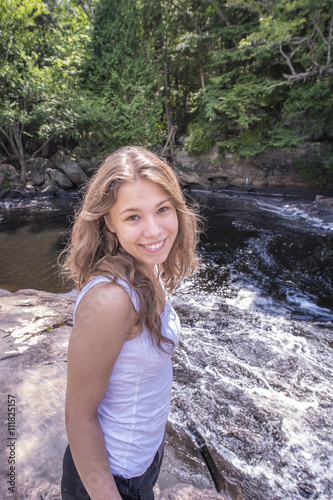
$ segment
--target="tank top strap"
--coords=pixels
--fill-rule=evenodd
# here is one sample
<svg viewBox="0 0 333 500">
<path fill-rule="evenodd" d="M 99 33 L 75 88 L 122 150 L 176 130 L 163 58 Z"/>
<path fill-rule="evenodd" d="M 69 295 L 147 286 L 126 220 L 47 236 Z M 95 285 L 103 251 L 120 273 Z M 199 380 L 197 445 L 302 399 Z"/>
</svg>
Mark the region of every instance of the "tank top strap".
<svg viewBox="0 0 333 500">
<path fill-rule="evenodd" d="M 100 283 L 107 282 L 111 282 L 112 277 L 102 276 L 97 276 L 86 284 L 79 293 L 74 309 L 73 317 L 73 321 L 75 320 L 75 316 L 76 310 L 80 302 L 86 293 L 94 286 Z M 139 298 L 136 291 L 132 287 L 128 281 L 122 278 L 116 278 L 116 282 L 124 288 L 128 294 L 130 298 L 137 313 L 138 313 L 140 305 L 139 302 Z"/>
</svg>

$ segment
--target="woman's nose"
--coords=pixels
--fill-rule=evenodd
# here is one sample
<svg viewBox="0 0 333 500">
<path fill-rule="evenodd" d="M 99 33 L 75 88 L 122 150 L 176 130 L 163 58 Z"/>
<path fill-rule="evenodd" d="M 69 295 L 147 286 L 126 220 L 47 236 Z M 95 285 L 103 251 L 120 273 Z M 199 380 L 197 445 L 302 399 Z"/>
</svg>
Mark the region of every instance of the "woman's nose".
<svg viewBox="0 0 333 500">
<path fill-rule="evenodd" d="M 161 233 L 161 227 L 159 223 L 154 217 L 151 217 L 146 220 L 144 231 L 143 234 L 146 238 L 150 238 L 159 236 Z"/>
</svg>

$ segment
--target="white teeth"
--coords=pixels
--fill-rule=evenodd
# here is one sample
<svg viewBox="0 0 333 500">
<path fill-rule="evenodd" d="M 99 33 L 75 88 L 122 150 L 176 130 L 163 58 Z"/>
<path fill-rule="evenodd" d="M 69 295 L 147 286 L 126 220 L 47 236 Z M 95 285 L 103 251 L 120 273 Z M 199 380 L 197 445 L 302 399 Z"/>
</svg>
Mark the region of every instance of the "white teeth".
<svg viewBox="0 0 333 500">
<path fill-rule="evenodd" d="M 145 248 L 154 250 L 155 249 L 159 248 L 163 245 L 163 241 L 162 243 L 151 245 L 145 245 L 144 244 Z"/>
</svg>

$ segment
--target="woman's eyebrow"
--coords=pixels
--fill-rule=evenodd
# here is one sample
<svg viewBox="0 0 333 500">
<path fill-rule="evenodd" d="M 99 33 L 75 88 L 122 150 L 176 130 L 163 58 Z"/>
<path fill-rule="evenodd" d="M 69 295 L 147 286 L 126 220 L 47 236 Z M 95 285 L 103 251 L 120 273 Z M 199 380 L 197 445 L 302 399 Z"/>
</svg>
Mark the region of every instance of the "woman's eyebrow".
<svg viewBox="0 0 333 500">
<path fill-rule="evenodd" d="M 130 212 L 138 212 L 142 211 L 142 209 L 134 207 L 132 208 L 127 208 L 120 213 L 119 215 L 122 215 L 123 213 Z M 167 198 L 163 200 L 156 205 L 155 208 L 160 207 L 158 206 L 162 205 L 167 202 L 170 202 L 170 200 L 171 199 Z"/>
<path fill-rule="evenodd" d="M 161 205 L 165 203 L 170 202 L 170 200 L 171 199 L 167 198 L 163 200 L 156 205 L 156 208 Z"/>
<path fill-rule="evenodd" d="M 122 213 L 121 211 L 119 215 L 121 215 L 126 212 L 139 212 L 140 210 L 141 209 L 137 208 L 133 207 L 135 208 L 128 208 L 122 211 Z"/>
</svg>

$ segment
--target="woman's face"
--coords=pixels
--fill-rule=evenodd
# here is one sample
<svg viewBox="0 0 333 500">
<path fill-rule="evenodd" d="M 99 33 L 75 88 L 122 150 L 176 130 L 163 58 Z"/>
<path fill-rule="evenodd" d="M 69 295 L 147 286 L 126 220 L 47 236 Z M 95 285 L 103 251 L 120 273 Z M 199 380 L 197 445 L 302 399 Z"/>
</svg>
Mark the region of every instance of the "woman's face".
<svg viewBox="0 0 333 500">
<path fill-rule="evenodd" d="M 126 182 L 119 187 L 117 194 L 117 201 L 105 217 L 105 221 L 110 231 L 115 232 L 123 249 L 135 258 L 152 268 L 156 265 L 161 264 L 167 259 L 178 232 L 178 219 L 176 210 L 165 191 L 157 183 L 140 178 L 133 182 Z"/>
</svg>

